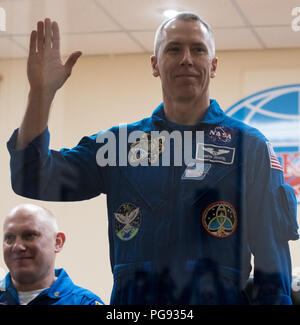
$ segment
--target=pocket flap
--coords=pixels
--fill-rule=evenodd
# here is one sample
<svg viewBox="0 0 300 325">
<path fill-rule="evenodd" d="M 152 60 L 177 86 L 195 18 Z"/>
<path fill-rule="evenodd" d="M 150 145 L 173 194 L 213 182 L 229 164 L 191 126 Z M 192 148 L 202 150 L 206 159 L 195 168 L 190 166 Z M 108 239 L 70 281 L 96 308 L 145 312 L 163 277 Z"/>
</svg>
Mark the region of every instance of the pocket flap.
<svg viewBox="0 0 300 325">
<path fill-rule="evenodd" d="M 278 211 L 277 216 L 277 221 L 280 233 L 282 238 L 286 240 L 297 240 L 299 237 L 298 231 L 297 216 L 297 203 L 294 191 L 292 187 L 288 184 L 283 184 L 276 189 L 275 195 L 278 206 L 276 210 Z"/>
</svg>

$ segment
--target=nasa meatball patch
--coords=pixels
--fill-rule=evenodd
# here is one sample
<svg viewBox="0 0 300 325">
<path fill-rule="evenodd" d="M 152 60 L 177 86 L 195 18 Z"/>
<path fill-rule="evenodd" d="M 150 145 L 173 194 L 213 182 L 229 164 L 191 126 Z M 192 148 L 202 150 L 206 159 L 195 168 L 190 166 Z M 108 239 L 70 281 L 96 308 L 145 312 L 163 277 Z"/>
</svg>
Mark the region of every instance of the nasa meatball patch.
<svg viewBox="0 0 300 325">
<path fill-rule="evenodd" d="M 213 236 L 220 238 L 228 237 L 233 234 L 237 226 L 237 222 L 238 220 L 236 211 L 234 207 L 230 203 L 223 201 L 217 201 L 209 205 L 204 211 L 202 215 L 202 224 L 206 231 Z"/>
<path fill-rule="evenodd" d="M 140 208 L 139 208 L 134 205 L 130 203 L 125 203 L 120 206 L 118 210 L 114 214 L 115 219 L 114 220 L 115 224 L 114 225 L 116 234 L 118 238 L 124 241 L 126 241 L 132 239 L 138 232 L 140 226 L 141 220 L 141 215 Z"/>
</svg>

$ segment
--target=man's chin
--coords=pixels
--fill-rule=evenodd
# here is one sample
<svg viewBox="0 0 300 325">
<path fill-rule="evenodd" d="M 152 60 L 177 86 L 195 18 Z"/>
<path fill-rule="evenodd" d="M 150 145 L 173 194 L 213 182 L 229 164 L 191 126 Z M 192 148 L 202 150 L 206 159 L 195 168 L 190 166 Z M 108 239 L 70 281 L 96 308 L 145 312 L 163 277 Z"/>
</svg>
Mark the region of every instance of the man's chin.
<svg viewBox="0 0 300 325">
<path fill-rule="evenodd" d="M 15 271 L 11 271 L 11 276 L 16 282 L 24 284 L 29 284 L 34 282 L 35 278 L 35 273 L 34 273 L 32 268 L 28 267 L 23 267 Z"/>
<path fill-rule="evenodd" d="M 187 92 L 179 93 L 177 94 L 176 99 L 177 102 L 185 103 L 193 101 L 196 97 L 195 93 L 191 91 L 185 91 Z"/>
</svg>

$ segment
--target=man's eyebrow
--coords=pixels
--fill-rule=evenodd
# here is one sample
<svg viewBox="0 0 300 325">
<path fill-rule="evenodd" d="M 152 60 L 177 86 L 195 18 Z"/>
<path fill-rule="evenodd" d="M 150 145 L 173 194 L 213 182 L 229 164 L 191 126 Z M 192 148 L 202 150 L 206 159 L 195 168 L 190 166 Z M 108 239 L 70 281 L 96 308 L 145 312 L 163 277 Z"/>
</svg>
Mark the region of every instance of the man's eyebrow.
<svg viewBox="0 0 300 325">
<path fill-rule="evenodd" d="M 177 46 L 182 44 L 180 43 L 182 42 L 174 41 L 171 41 L 165 45 L 168 46 L 176 46 L 177 44 Z"/>
<path fill-rule="evenodd" d="M 42 233 L 41 232 L 37 230 L 33 229 L 26 229 L 22 231 L 21 234 L 24 235 L 30 234 L 34 234 L 38 235 Z"/>
<path fill-rule="evenodd" d="M 208 49 L 207 43 L 206 45 L 204 42 L 192 42 L 191 45 L 193 47 L 201 47 L 205 49 Z"/>
<path fill-rule="evenodd" d="M 13 233 L 9 231 L 10 232 L 4 232 L 3 238 L 4 237 L 5 238 L 9 236 L 14 235 Z"/>
<path fill-rule="evenodd" d="M 203 42 L 195 42 L 191 44 L 194 45 L 198 45 L 205 46 L 206 48 L 206 44 Z"/>
</svg>

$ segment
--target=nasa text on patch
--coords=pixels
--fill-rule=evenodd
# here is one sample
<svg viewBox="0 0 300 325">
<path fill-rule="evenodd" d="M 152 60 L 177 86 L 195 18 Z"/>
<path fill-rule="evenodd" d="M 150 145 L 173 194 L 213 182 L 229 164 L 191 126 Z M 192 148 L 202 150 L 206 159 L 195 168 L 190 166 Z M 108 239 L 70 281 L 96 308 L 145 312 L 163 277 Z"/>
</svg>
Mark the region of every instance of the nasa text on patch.
<svg viewBox="0 0 300 325">
<path fill-rule="evenodd" d="M 215 144 L 221 144 L 219 145 L 225 144 L 229 144 L 232 140 L 233 136 L 237 131 L 232 130 L 224 126 L 217 126 L 214 128 L 209 130 L 208 135 L 209 140 Z"/>
</svg>

